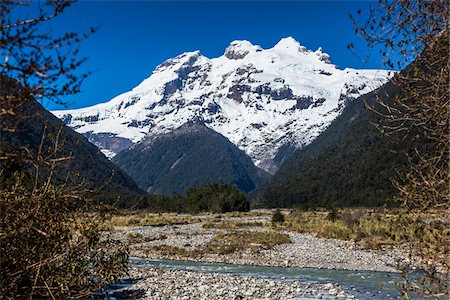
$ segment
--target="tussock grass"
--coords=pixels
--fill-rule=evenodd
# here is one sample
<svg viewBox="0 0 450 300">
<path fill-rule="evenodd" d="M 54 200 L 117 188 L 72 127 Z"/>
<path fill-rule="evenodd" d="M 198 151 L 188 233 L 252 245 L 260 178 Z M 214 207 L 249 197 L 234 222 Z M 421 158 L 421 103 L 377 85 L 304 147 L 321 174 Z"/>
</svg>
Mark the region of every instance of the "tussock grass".
<svg viewBox="0 0 450 300">
<path fill-rule="evenodd" d="M 142 239 L 143 237 L 144 236 L 140 233 L 136 233 L 130 232 L 126 234 L 127 239 L 129 239 L 130 241 L 130 239 L 134 240 L 135 239 Z"/>
<path fill-rule="evenodd" d="M 228 233 L 220 232 L 205 246 L 203 252 L 219 254 L 228 254 L 236 252 L 242 252 L 246 250 L 259 251 L 261 248 L 270 249 L 277 245 L 288 243 L 292 242 L 287 234 L 274 231 L 262 231 L 242 232 L 241 231 Z"/>
<path fill-rule="evenodd" d="M 262 227 L 270 225 L 268 223 L 260 222 L 247 222 L 227 221 L 223 221 L 225 222 L 214 223 L 212 222 L 204 223 L 201 228 L 208 229 L 212 228 L 217 229 L 233 229 L 237 228 L 254 227 Z"/>
<path fill-rule="evenodd" d="M 333 222 L 327 218 L 328 214 L 325 212 L 313 211 L 315 212 L 306 212 L 294 211 L 294 212 L 286 216 L 286 223 L 279 225 L 274 225 L 275 228 L 283 228 L 297 232 L 314 234 L 319 237 L 348 240 L 352 238 L 352 229 L 348 227 L 340 220 Z"/>
<path fill-rule="evenodd" d="M 388 244 L 393 243 L 387 240 L 392 237 L 393 223 L 388 221 L 390 219 L 388 215 L 369 210 L 359 209 L 344 209 L 339 214 L 335 221 L 330 220 L 328 212 L 320 211 L 307 211 L 295 210 L 286 216 L 286 223 L 281 227 L 298 232 L 314 234 L 319 237 L 340 239 L 343 240 L 349 240 L 353 239 L 358 240 L 365 238 L 374 239 L 378 240 L 377 246 L 381 246 L 384 240 Z"/>
<path fill-rule="evenodd" d="M 273 224 L 274 228 L 289 230 L 298 232 L 314 234 L 319 237 L 340 239 L 343 240 L 354 240 L 365 249 L 379 249 L 385 246 L 390 246 L 398 244 L 402 240 L 404 240 L 405 228 L 411 223 L 413 218 L 419 218 L 429 223 L 433 220 L 442 220 L 442 212 L 437 212 L 425 214 L 393 210 L 357 209 L 341 209 L 335 221 L 330 220 L 328 211 L 310 211 L 294 210 L 286 216 L 286 221 L 282 224 Z M 403 219 L 403 223 L 398 222 Z"/>
<path fill-rule="evenodd" d="M 269 210 L 264 210 L 266 209 L 262 210 L 253 210 L 246 212 L 230 212 L 222 214 L 222 217 L 226 218 L 239 217 L 257 217 L 270 215 L 273 213 Z"/>
<path fill-rule="evenodd" d="M 135 214 L 117 215 L 113 215 L 103 224 L 102 228 L 107 230 L 108 229 L 112 230 L 116 226 L 159 226 L 172 225 L 189 224 L 194 223 L 201 222 L 201 218 L 190 216 L 165 213 L 166 214 Z"/>
<path fill-rule="evenodd" d="M 170 245 L 162 244 L 160 245 L 156 245 L 150 248 L 150 250 L 152 250 L 164 255 L 170 256 L 187 257 L 192 257 L 195 255 L 192 251 L 185 248 Z"/>
<path fill-rule="evenodd" d="M 158 237 L 147 236 L 140 233 L 129 232 L 126 234 L 126 238 L 129 244 L 145 243 L 157 240 L 163 240 L 167 238 L 167 237 L 163 235 L 159 235 Z"/>
</svg>

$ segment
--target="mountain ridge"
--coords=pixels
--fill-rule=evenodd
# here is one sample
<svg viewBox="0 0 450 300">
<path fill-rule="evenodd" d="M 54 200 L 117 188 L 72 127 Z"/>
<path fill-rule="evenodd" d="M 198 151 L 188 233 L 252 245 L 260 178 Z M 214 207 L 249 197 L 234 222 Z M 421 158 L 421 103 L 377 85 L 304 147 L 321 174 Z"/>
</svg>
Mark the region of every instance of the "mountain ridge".
<svg viewBox="0 0 450 300">
<path fill-rule="evenodd" d="M 93 190 L 92 197 L 97 198 L 105 194 L 114 195 L 141 195 L 145 193 L 135 184 L 131 178 L 122 171 L 103 155 L 100 150 L 87 141 L 85 137 L 66 126 L 34 99 L 30 99 L 17 110 L 17 114 L 23 118 L 2 116 L 2 121 L 17 125 L 14 131 L 0 130 L 1 152 L 21 153 L 26 149 L 33 155 L 37 155 L 38 147 L 42 140 L 43 149 L 52 149 L 55 135 L 60 131 L 60 145 L 56 154 L 60 157 L 71 158 L 61 162 L 57 167 L 53 176 L 53 182 L 58 185 L 66 185 L 85 190 Z M 15 171 L 22 171 L 34 175 L 35 171 L 31 165 L 19 161 L 13 164 L 2 165 L 6 174 L 1 174 L 5 176 L 8 181 Z M 41 176 L 46 176 L 48 173 L 42 165 Z M 21 156 L 27 157 L 26 153 Z"/>
<path fill-rule="evenodd" d="M 255 192 L 254 198 L 260 205 L 270 207 L 294 207 L 361 206 L 374 206 L 393 205 L 392 198 L 396 193 L 391 180 L 406 163 L 405 158 L 396 152 L 397 145 L 384 136 L 374 125 L 380 122 L 380 117 L 369 109 L 367 105 L 380 109 L 377 103 L 379 97 L 388 104 L 399 92 L 398 87 L 390 81 L 378 89 L 368 94 L 362 96 L 348 105 L 340 116 L 315 140 L 305 148 L 297 150 L 284 162 L 268 184 Z"/>
<path fill-rule="evenodd" d="M 199 122 L 189 122 L 168 133 L 149 136 L 113 157 L 113 162 L 130 175 L 140 187 L 150 193 L 168 195 L 174 193 L 183 194 L 191 187 L 216 182 L 221 182 L 234 185 L 241 191 L 248 193 L 264 182 L 268 177 L 263 171 L 254 166 L 250 158 L 242 151 L 220 134 L 207 127 Z"/>
<path fill-rule="evenodd" d="M 317 137 L 342 111 L 347 104 L 356 98 L 384 84 L 392 74 L 384 70 L 357 70 L 347 68 L 343 70 L 332 64 L 329 55 L 323 52 L 321 48 L 315 51 L 308 50 L 292 38 L 284 38 L 272 48 L 264 49 L 247 41 L 233 41 L 226 49 L 223 56 L 210 59 L 200 54 L 200 51 L 186 52 L 157 66 L 152 75 L 130 91 L 120 95 L 107 102 L 83 109 L 54 111 L 53 113 L 68 125 L 86 136 L 106 154 L 111 157 L 141 140 L 146 136 L 169 132 L 190 121 L 202 121 L 206 126 L 223 135 L 252 158 L 255 165 L 271 173 L 275 172 L 283 160 L 295 149 L 304 147 Z"/>
</svg>

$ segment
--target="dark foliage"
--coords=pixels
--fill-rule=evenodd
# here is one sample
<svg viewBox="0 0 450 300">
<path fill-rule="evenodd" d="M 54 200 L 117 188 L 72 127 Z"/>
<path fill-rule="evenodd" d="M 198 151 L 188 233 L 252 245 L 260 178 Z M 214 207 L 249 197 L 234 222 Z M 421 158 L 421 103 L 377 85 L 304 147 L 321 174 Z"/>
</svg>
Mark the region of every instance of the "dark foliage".
<svg viewBox="0 0 450 300">
<path fill-rule="evenodd" d="M 284 216 L 278 208 L 272 216 L 272 223 L 283 223 L 285 221 L 285 217 Z"/>
<path fill-rule="evenodd" d="M 62 299 L 86 297 L 94 291 L 102 289 L 105 284 L 114 282 L 118 277 L 124 274 L 128 263 L 128 255 L 126 249 L 116 242 L 106 239 L 100 239 L 100 233 L 98 229 L 99 220 L 95 218 L 88 218 L 73 211 L 74 203 L 80 204 L 80 200 L 74 191 L 57 188 L 49 182 L 30 187 L 25 181 L 26 177 L 16 174 L 14 186 L 7 189 L 0 189 L 0 247 L 1 251 L 0 262 L 0 299 L 30 299 L 34 297 L 50 299 Z"/>
<path fill-rule="evenodd" d="M 220 213 L 235 211 L 249 211 L 250 207 L 250 204 L 245 195 L 233 186 L 228 184 L 207 184 L 201 186 L 193 187 L 188 190 L 183 200 L 184 208 L 187 212 L 194 212 L 194 213 L 207 211 L 214 212 L 222 212 Z"/>
<path fill-rule="evenodd" d="M 233 211 L 249 211 L 250 207 L 250 202 L 243 193 L 230 184 L 224 184 L 210 183 L 204 185 L 196 186 L 189 188 L 186 195 L 182 196 L 177 194 L 170 196 L 146 195 L 137 197 L 128 195 L 123 196 L 111 195 L 102 195 L 97 198 L 97 202 L 114 206 L 120 208 L 146 209 L 155 212 L 166 212 L 189 213 L 212 212 L 221 213 Z"/>
<path fill-rule="evenodd" d="M 171 133 L 150 137 L 127 150 L 120 152 L 113 160 L 120 168 L 129 174 L 142 189 L 154 194 L 169 195 L 173 193 L 185 194 L 189 187 L 214 182 L 222 182 L 234 185 L 243 192 L 251 192 L 269 176 L 263 171 L 254 166 L 250 158 L 224 137 L 202 124 L 192 123 L 187 123 Z"/>
<path fill-rule="evenodd" d="M 399 92 L 391 82 L 375 91 L 359 98 L 349 104 L 341 115 L 314 141 L 306 147 L 297 151 L 283 163 L 280 169 L 273 177 L 270 183 L 257 194 L 262 205 L 268 207 L 327 207 L 331 205 L 340 206 L 380 206 L 395 194 L 390 179 L 396 174 L 396 170 L 402 168 L 405 162 L 405 158 L 395 153 L 395 145 L 391 144 L 372 124 L 379 121 L 379 117 L 367 108 L 365 104 L 374 104 L 378 96 L 388 101 Z"/>
<path fill-rule="evenodd" d="M 333 222 L 334 222 L 340 218 L 340 214 L 338 209 L 335 207 L 334 207 L 328 212 L 327 219 L 329 220 Z"/>
<path fill-rule="evenodd" d="M 409 245 L 409 263 L 398 265 L 402 278 L 396 285 L 404 299 L 418 298 L 435 299 L 447 299 L 450 294 L 448 282 L 450 265 L 448 260 L 449 240 L 448 219 L 432 220 L 421 217 L 441 210 L 448 215 L 450 204 L 449 187 L 450 183 L 449 162 L 450 153 L 449 140 L 449 17 L 450 8 L 446 0 L 378 0 L 375 7 L 370 9 L 367 19 L 357 21 L 353 16 L 355 32 L 361 35 L 369 47 L 382 46 L 381 54 L 384 58 L 386 64 L 392 67 L 396 64 L 400 67 L 404 61 L 414 60 L 409 66 L 407 72 L 396 74 L 394 82 L 402 92 L 390 102 L 378 98 L 378 107 L 372 107 L 373 112 L 378 114 L 382 120 L 374 125 L 385 135 L 393 139 L 399 146 L 399 154 L 407 158 L 405 167 L 391 180 L 397 191 L 396 199 L 400 206 L 407 211 L 409 218 L 399 213 L 396 220 L 399 229 L 402 233 L 401 242 Z M 419 265 L 421 269 L 419 276 L 409 264 Z"/>
<path fill-rule="evenodd" d="M 77 45 L 86 36 L 67 32 L 58 37 L 45 30 L 43 24 L 61 14 L 73 1 L 60 0 L 35 3 L 28 1 L 0 1 L 0 190 L 0 299 L 67 299 L 86 298 L 124 274 L 128 263 L 127 249 L 107 237 L 101 238 L 98 219 L 87 216 L 80 211 L 90 203 L 78 189 L 97 188 L 101 183 L 108 191 L 108 183 L 112 183 L 113 188 L 125 188 L 127 181 L 131 183 L 131 190 L 140 191 L 122 172 L 114 179 L 111 170 L 117 170 L 95 147 L 63 124 L 39 105 L 34 99 L 47 99 L 61 104 L 60 96 L 76 93 L 85 75 L 78 76 L 77 69 L 85 59 L 78 57 Z"/>
<path fill-rule="evenodd" d="M 17 159 L 0 160 L 3 170 L 1 184 L 7 184 L 7 180 L 17 171 L 24 171 L 32 174 L 33 169 L 29 162 L 32 156 L 36 154 L 42 135 L 46 134 L 43 147 L 50 145 L 53 137 L 60 131 L 61 141 L 59 152 L 60 156 L 68 157 L 68 159 L 61 162 L 53 176 L 54 184 L 66 184 L 99 193 L 134 194 L 140 194 L 144 193 L 135 185 L 132 179 L 107 159 L 95 146 L 88 142 L 86 138 L 66 126 L 34 100 L 29 100 L 18 111 L 22 117 L 17 123 L 14 131 L 0 131 L 0 156 L 5 156 L 9 153 L 14 153 Z M 1 116 L 1 123 L 13 123 L 7 119 L 15 119 L 8 116 Z M 46 173 L 42 172 L 42 178 L 46 178 Z"/>
<path fill-rule="evenodd" d="M 65 32 L 58 35 L 46 28 L 45 24 L 58 17 L 76 1 L 70 0 L 47 1 L 37 4 L 32 1 L 22 1 L 8 0 L 0 2 L 0 70 L 2 75 L 15 79 L 20 86 L 24 87 L 25 97 L 2 99 L 10 104 L 7 111 L 0 110 L 0 114 L 9 114 L 13 113 L 14 108 L 19 106 L 30 97 L 40 100 L 44 99 L 63 105 L 67 104 L 59 97 L 79 93 L 82 82 L 90 73 L 80 74 L 80 68 L 87 59 L 79 56 L 79 43 L 97 30 L 93 27 L 86 33 L 73 32 Z"/>
</svg>

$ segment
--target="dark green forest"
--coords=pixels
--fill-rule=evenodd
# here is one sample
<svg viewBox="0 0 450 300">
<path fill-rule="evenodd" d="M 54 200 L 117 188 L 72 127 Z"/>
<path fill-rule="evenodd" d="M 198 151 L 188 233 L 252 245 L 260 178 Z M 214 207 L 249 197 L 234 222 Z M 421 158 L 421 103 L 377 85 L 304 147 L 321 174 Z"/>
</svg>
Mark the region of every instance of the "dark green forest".
<svg viewBox="0 0 450 300">
<path fill-rule="evenodd" d="M 405 162 L 404 157 L 396 152 L 397 145 L 391 142 L 372 125 L 380 122 L 380 117 L 366 107 L 376 105 L 376 98 L 379 97 L 387 101 L 399 93 L 393 83 L 388 83 L 377 90 L 361 97 L 348 104 L 341 115 L 313 142 L 304 148 L 297 151 L 283 163 L 281 167 L 274 175 L 270 183 L 258 191 L 255 196 L 258 204 L 264 207 L 315 207 L 338 206 L 380 206 L 386 203 L 390 204 L 395 191 L 390 181 L 396 174 L 396 170 L 401 169 Z"/>
<path fill-rule="evenodd" d="M 196 214 L 194 213 L 209 212 L 222 213 L 234 211 L 249 211 L 250 207 L 250 203 L 245 194 L 241 192 L 233 185 L 220 183 L 210 183 L 191 187 L 187 191 L 185 195 L 180 195 L 175 193 L 170 196 L 156 195 L 148 194 L 139 196 L 129 195 L 121 195 L 113 194 L 107 195 L 103 194 L 96 199 L 96 202 L 121 209 L 145 209 L 152 212 L 166 212 L 187 213 Z"/>
<path fill-rule="evenodd" d="M 240 190 L 247 193 L 253 190 L 268 179 L 268 174 L 254 166 L 250 157 L 220 134 L 200 123 L 187 123 L 170 133 L 148 138 L 140 142 L 129 149 L 123 151 L 113 158 L 113 162 L 132 177 L 139 187 L 150 193 L 164 195 L 171 195 L 172 193 L 185 194 L 189 187 L 214 182 L 222 182 L 236 186 Z"/>
<path fill-rule="evenodd" d="M 17 111 L 22 117 L 18 122 L 16 118 L 11 118 L 7 116 L 2 116 L 2 125 L 0 132 L 0 156 L 11 156 L 9 160 L 0 160 L 2 170 L 0 184 L 5 185 L 14 181 L 13 176 L 15 172 L 24 172 L 30 176 L 30 180 L 35 177 L 36 173 L 35 167 L 38 156 L 42 156 L 41 161 L 45 158 L 52 160 L 59 159 L 52 177 L 53 183 L 59 186 L 64 185 L 80 191 L 85 191 L 93 195 L 108 193 L 140 195 L 144 192 L 135 184 L 131 178 L 112 163 L 103 155 L 97 147 L 90 143 L 83 136 L 64 125 L 61 121 L 46 110 L 35 100 L 31 99 Z M 47 180 L 50 171 L 48 164 L 41 163 L 38 176 L 41 180 Z M 12 127 L 14 131 L 4 129 Z M 39 148 L 43 149 L 39 155 Z M 2 84 L 3 88 L 7 84 Z M 42 147 L 38 147 L 42 142 Z"/>
</svg>

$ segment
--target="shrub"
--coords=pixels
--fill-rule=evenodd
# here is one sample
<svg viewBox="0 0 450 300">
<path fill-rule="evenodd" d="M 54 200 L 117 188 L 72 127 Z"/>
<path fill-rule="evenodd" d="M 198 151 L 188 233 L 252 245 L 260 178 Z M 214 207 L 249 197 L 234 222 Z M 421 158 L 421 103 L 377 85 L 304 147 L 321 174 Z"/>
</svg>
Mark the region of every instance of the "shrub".
<svg viewBox="0 0 450 300">
<path fill-rule="evenodd" d="M 126 249 L 116 242 L 106 239 L 100 239 L 99 222 L 94 218 L 83 217 L 73 208 L 75 201 L 79 202 L 71 192 L 59 190 L 48 182 L 29 189 L 27 182 L 31 179 L 16 173 L 14 186 L 0 189 L 0 249 L 1 253 L 0 266 L 0 298 L 12 298 L 19 299 L 34 298 L 63 299 L 84 297 L 101 288 L 125 273 L 128 261 L 128 255 Z"/>
<path fill-rule="evenodd" d="M 333 222 L 337 221 L 338 220 L 340 216 L 339 211 L 337 208 L 333 207 L 330 211 L 327 216 L 327 219 Z"/>
<path fill-rule="evenodd" d="M 340 216 L 340 218 L 345 225 L 349 228 L 353 228 L 355 226 L 359 224 L 361 218 L 362 218 L 364 214 L 365 213 L 360 210 L 352 211 L 347 210 L 343 212 L 342 212 Z"/>
<path fill-rule="evenodd" d="M 283 223 L 285 221 L 285 217 L 284 216 L 278 208 L 273 215 L 272 218 L 272 223 Z"/>
<path fill-rule="evenodd" d="M 289 235 L 273 231 L 252 231 L 248 232 L 235 232 L 227 233 L 219 232 L 206 247 L 204 251 L 207 252 L 212 252 L 218 254 L 229 254 L 235 252 L 244 251 L 248 249 L 253 250 L 257 250 L 261 247 L 270 249 L 277 245 L 288 243 L 292 243 Z"/>
<path fill-rule="evenodd" d="M 265 223 L 261 222 L 240 222 L 225 221 L 217 223 L 210 222 L 204 223 L 201 228 L 208 229 L 212 228 L 225 229 L 232 229 L 246 227 L 261 227 L 265 226 Z"/>
<path fill-rule="evenodd" d="M 171 256 L 190 257 L 194 255 L 195 254 L 191 251 L 185 248 L 174 246 L 162 244 L 163 245 L 156 245 L 151 248 L 151 250 L 158 252 L 159 254 Z"/>
<path fill-rule="evenodd" d="M 192 213 L 204 212 L 206 211 L 220 213 L 235 211 L 249 211 L 250 207 L 250 203 L 244 194 L 238 190 L 233 186 L 229 184 L 208 184 L 204 185 L 193 187 L 188 190 L 186 195 L 182 200 L 182 211 Z"/>
<path fill-rule="evenodd" d="M 8 131 L 18 141 L 19 125 L 26 122 L 44 128 L 40 144 L 27 143 L 22 147 L 16 143 L 7 146 L 0 143 L 0 299 L 62 299 L 85 298 L 112 282 L 126 271 L 128 259 L 127 251 L 116 242 L 101 237 L 97 219 L 80 216 L 80 208 L 87 204 L 84 197 L 72 190 L 66 190 L 63 186 L 75 176 L 66 175 L 56 181 L 56 163 L 71 160 L 71 151 L 64 157 L 58 157 L 68 136 L 60 136 L 61 131 L 46 135 L 47 123 L 38 125 L 40 118 L 35 112 L 35 98 L 62 104 L 61 97 L 77 93 L 83 80 L 89 74 L 82 74 L 78 68 L 86 59 L 78 57 L 78 43 L 89 35 L 73 32 L 54 35 L 44 24 L 62 14 L 73 1 L 59 0 L 36 4 L 30 2 L 14 1 L 0 1 L 1 57 L 14 53 L 13 58 L 5 61 L 0 68 L 0 137 Z M 29 134 L 33 135 L 41 131 L 34 128 Z M 55 187 L 51 182 L 57 182 L 60 188 Z"/>
</svg>

